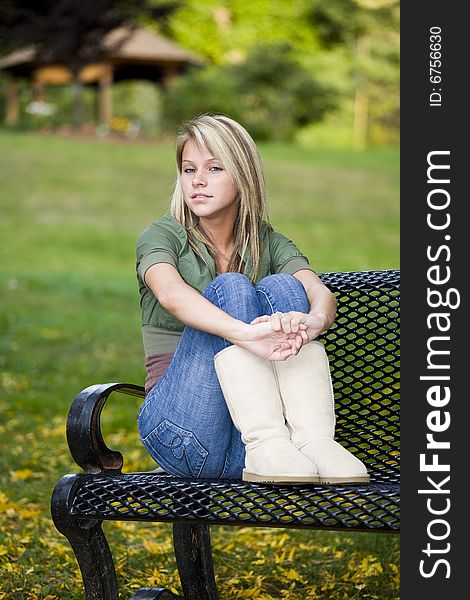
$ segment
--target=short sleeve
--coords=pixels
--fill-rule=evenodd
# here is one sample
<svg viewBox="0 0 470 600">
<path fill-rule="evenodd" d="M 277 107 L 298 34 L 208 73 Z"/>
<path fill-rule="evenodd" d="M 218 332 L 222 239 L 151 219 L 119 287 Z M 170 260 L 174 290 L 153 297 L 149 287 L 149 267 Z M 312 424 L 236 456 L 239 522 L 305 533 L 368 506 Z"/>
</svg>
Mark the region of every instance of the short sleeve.
<svg viewBox="0 0 470 600">
<path fill-rule="evenodd" d="M 141 280 L 145 282 L 145 273 L 152 265 L 160 263 L 168 263 L 177 267 L 178 257 L 182 244 L 181 236 L 179 231 L 171 217 L 165 216 L 149 225 L 139 237 L 136 244 L 137 271 Z"/>
<path fill-rule="evenodd" d="M 308 260 L 291 240 L 278 232 L 270 231 L 269 237 L 271 264 L 271 271 L 273 274 L 282 273 L 293 274 L 299 270 L 306 269 L 314 271 L 310 265 Z"/>
</svg>

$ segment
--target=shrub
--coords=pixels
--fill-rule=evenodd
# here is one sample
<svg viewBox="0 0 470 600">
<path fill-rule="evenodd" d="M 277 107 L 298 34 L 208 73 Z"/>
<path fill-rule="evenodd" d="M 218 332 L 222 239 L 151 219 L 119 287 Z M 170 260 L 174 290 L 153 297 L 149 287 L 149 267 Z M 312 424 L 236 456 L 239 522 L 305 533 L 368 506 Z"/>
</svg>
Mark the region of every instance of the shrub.
<svg viewBox="0 0 470 600">
<path fill-rule="evenodd" d="M 232 65 L 213 66 L 201 71 L 194 70 L 174 83 L 164 94 L 163 109 L 163 120 L 169 128 L 173 128 L 184 120 L 202 112 L 211 112 L 227 114 L 242 123 L 254 137 L 260 140 L 272 140 L 283 141 L 292 139 L 297 129 L 310 123 L 321 121 L 325 113 L 335 107 L 335 98 L 330 89 L 325 88 L 295 61 L 291 48 L 287 44 L 256 47 L 250 52 L 243 63 Z"/>
</svg>

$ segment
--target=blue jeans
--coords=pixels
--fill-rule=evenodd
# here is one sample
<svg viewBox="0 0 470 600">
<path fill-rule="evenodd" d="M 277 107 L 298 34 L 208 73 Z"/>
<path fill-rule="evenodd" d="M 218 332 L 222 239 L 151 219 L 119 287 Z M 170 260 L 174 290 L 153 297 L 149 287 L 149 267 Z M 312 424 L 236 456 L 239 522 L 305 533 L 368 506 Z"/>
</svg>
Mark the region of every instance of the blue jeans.
<svg viewBox="0 0 470 600">
<path fill-rule="evenodd" d="M 245 449 L 240 434 L 233 424 L 217 377 L 213 361 L 215 354 L 232 344 L 223 338 L 186 326 L 170 365 L 161 380 L 149 391 L 139 412 L 138 425 L 141 439 L 148 452 L 160 466 L 173 475 L 196 478 L 217 478 L 240 479 L 245 459 Z M 225 273 L 216 277 L 202 293 L 205 298 L 235 318 L 249 324 L 256 317 L 278 311 L 282 312 L 295 311 L 308 312 L 310 307 L 307 295 L 301 282 L 290 274 L 279 274 L 267 276 L 254 287 L 245 275 L 237 273 Z"/>
</svg>

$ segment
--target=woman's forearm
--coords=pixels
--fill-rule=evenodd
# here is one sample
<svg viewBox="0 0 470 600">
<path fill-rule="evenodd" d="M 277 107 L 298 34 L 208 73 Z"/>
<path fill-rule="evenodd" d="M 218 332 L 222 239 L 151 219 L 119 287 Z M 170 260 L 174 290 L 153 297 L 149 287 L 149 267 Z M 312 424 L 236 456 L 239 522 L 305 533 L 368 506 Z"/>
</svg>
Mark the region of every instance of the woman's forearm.
<svg viewBox="0 0 470 600">
<path fill-rule="evenodd" d="M 184 324 L 189 326 L 224 338 L 232 342 L 246 335 L 247 324 L 234 318 L 207 300 L 201 293 L 190 286 L 183 280 L 174 266 L 167 263 L 157 263 L 149 268 L 145 274 L 145 282 L 162 306 Z"/>
<path fill-rule="evenodd" d="M 182 322 L 186 325 L 224 338 L 234 343 L 239 340 L 243 339 L 248 325 L 234 318 L 230 315 L 210 302 L 196 290 L 186 284 L 179 284 L 175 286 L 169 285 L 160 299 L 162 306 Z"/>
<path fill-rule="evenodd" d="M 328 330 L 334 322 L 336 315 L 337 302 L 335 296 L 326 288 L 322 289 L 318 289 L 313 293 L 311 299 L 309 296 L 310 304 L 310 314 L 316 316 L 324 316 L 325 321 L 324 331 Z"/>
<path fill-rule="evenodd" d="M 303 270 L 295 273 L 295 277 L 299 279 L 302 283 L 306 292 L 310 305 L 310 309 L 309 314 L 324 320 L 324 330 L 328 330 L 334 322 L 336 316 L 337 302 L 334 295 L 321 281 L 318 276 L 311 271 L 307 270 Z"/>
</svg>

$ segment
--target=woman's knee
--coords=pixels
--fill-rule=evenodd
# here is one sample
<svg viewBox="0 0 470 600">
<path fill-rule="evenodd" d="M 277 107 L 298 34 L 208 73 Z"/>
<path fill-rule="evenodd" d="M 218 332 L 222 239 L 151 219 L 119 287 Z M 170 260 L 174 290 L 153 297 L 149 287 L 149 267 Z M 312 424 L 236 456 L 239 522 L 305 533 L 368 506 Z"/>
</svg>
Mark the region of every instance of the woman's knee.
<svg viewBox="0 0 470 600">
<path fill-rule="evenodd" d="M 232 316 L 247 323 L 260 315 L 258 298 L 254 287 L 247 276 L 240 273 L 229 272 L 218 275 L 203 292 L 204 297 L 208 299 L 214 304 Z"/>
<path fill-rule="evenodd" d="M 270 275 L 262 279 L 256 287 L 256 292 L 264 314 L 271 314 L 277 311 L 285 312 L 296 311 L 308 313 L 310 309 L 310 303 L 302 282 L 293 275 L 285 273 Z"/>
</svg>

